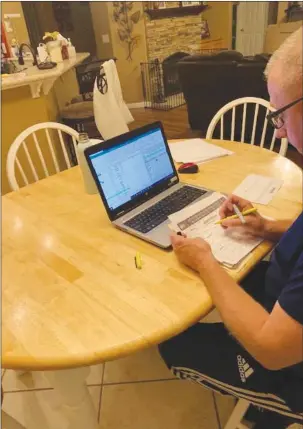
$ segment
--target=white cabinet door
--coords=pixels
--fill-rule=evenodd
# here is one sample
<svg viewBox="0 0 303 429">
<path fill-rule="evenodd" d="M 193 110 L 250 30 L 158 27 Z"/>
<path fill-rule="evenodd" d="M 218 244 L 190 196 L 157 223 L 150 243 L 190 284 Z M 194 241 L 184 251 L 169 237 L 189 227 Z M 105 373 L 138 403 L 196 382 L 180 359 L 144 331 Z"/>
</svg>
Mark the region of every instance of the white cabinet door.
<svg viewBox="0 0 303 429">
<path fill-rule="evenodd" d="M 244 1 L 240 1 L 237 12 L 237 21 L 236 44 L 236 50 L 240 52 L 244 55 L 254 55 L 263 52 L 263 48 L 266 28 L 267 28 L 268 16 L 268 2 L 256 1 L 252 2 Z"/>
</svg>

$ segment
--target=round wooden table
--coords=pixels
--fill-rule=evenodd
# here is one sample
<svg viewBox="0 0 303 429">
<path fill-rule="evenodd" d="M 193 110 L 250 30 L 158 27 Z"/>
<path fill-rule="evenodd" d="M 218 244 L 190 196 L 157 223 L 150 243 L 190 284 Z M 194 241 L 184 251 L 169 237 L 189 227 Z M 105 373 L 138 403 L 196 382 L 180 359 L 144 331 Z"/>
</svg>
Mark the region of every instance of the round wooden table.
<svg viewBox="0 0 303 429">
<path fill-rule="evenodd" d="M 165 251 L 120 231 L 110 224 L 99 196 L 85 194 L 79 168 L 75 167 L 2 197 L 2 368 L 34 370 L 48 370 L 53 383 L 67 399 L 67 407 L 78 410 L 76 417 L 70 416 L 70 427 L 76 429 L 86 427 L 97 428 L 92 405 L 87 397 L 85 389 L 86 366 L 118 358 L 163 341 L 179 333 L 198 321 L 213 308 L 210 296 L 198 275 L 178 263 L 173 252 Z M 302 172 L 295 164 L 275 153 L 250 145 L 231 142 L 212 141 L 218 145 L 233 151 L 234 155 L 221 158 L 200 165 L 200 172 L 195 175 L 182 175 L 180 180 L 229 194 L 248 174 L 255 173 L 282 179 L 284 184 L 269 205 L 259 207 L 262 214 L 276 218 L 296 218 L 302 210 Z M 238 269 L 228 271 L 238 282 L 273 248 L 265 241 L 252 253 Z M 143 270 L 136 269 L 133 258 L 138 250 L 142 254 Z"/>
</svg>

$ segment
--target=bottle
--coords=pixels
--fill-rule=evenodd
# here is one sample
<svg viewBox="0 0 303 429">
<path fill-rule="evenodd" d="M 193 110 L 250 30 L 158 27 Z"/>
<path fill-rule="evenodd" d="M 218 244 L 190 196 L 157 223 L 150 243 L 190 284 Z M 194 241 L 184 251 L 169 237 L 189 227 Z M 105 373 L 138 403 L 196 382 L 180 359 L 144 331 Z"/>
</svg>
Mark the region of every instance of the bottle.
<svg viewBox="0 0 303 429">
<path fill-rule="evenodd" d="M 91 146 L 91 143 L 87 134 L 88 133 L 80 133 L 79 136 L 78 144 L 77 149 L 77 156 L 80 168 L 81 169 L 85 188 L 87 193 L 90 194 L 96 194 L 98 191 L 92 175 L 86 160 L 84 153 L 84 151 L 86 148 Z"/>
<path fill-rule="evenodd" d="M 46 43 L 48 53 L 49 53 L 50 58 L 51 62 L 59 63 L 63 61 L 61 50 L 61 42 L 60 40 L 56 40 L 54 41 L 50 41 Z"/>
<path fill-rule="evenodd" d="M 62 41 L 62 45 L 61 50 L 63 60 L 69 59 L 68 47 L 66 43 L 67 42 Z"/>
</svg>

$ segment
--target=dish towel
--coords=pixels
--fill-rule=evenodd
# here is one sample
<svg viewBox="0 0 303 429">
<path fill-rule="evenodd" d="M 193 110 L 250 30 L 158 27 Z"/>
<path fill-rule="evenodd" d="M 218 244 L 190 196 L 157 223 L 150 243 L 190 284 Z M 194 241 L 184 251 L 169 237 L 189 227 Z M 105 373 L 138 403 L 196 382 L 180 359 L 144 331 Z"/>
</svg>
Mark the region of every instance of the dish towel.
<svg viewBox="0 0 303 429">
<path fill-rule="evenodd" d="M 129 131 L 127 124 L 134 120 L 127 106 L 124 102 L 120 83 L 115 63 L 112 59 L 103 63 L 102 65 L 107 82 L 107 91 L 104 95 L 98 90 L 97 83 L 97 78 L 95 81 L 93 95 L 93 102 L 95 122 L 100 133 L 105 140 L 127 132 Z"/>
</svg>

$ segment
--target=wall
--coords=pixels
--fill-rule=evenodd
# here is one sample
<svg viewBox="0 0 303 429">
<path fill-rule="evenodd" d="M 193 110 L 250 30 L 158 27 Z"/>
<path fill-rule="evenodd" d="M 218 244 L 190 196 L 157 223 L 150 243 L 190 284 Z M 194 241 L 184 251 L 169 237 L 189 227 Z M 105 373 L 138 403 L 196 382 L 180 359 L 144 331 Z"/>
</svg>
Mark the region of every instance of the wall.
<svg viewBox="0 0 303 429">
<path fill-rule="evenodd" d="M 228 1 L 226 2 L 216 2 L 210 1 L 206 4 L 208 4 L 209 8 L 203 12 L 203 18 L 207 20 L 210 32 L 210 38 L 206 40 L 210 41 L 218 39 L 222 39 L 222 46 L 226 48 L 231 48 L 232 38 L 232 8 L 233 2 Z"/>
<path fill-rule="evenodd" d="M 278 11 L 277 22 L 278 24 L 284 22 L 285 16 L 286 18 L 285 11 L 288 7 L 288 1 L 279 1 L 278 4 Z"/>
<path fill-rule="evenodd" d="M 10 146 L 18 135 L 24 130 L 30 126 L 40 122 L 56 120 L 56 114 L 57 108 L 55 99 L 53 97 L 53 91 L 48 95 L 32 100 L 29 86 L 28 86 L 2 91 L 1 116 L 2 127 L 1 130 L 1 171 L 2 181 L 1 186 L 2 195 L 10 191 L 11 191 L 7 180 L 6 171 L 6 164 L 7 154 Z"/>
<path fill-rule="evenodd" d="M 208 2 L 209 8 L 202 12 L 202 14 L 152 20 L 146 19 L 146 32 L 148 51 L 148 59 L 152 60 L 157 58 L 161 61 L 166 57 L 178 51 L 183 51 L 191 53 L 199 53 L 204 46 L 209 49 L 218 47 L 231 48 L 232 26 L 232 2 Z M 207 20 L 210 32 L 210 37 L 201 42 L 201 22 L 202 18 Z M 176 2 L 169 2 L 170 7 L 175 5 Z M 220 38 L 220 43 L 214 43 Z"/>
<path fill-rule="evenodd" d="M 20 18 L 14 18 L 10 20 L 14 31 L 6 34 L 10 43 L 14 37 L 21 43 L 26 42 L 24 43 L 29 43 L 29 37 L 24 17 L 21 2 L 17 1 L 9 2 L 11 1 L 1 1 L 1 18 L 4 22 L 4 14 L 20 14 Z"/>
<path fill-rule="evenodd" d="M 179 51 L 191 53 L 196 53 L 200 52 L 201 46 L 201 14 L 181 17 L 166 18 L 160 19 L 150 20 L 146 17 L 146 32 L 148 56 L 149 61 L 159 59 L 159 61 L 163 61 L 166 57 Z"/>
<path fill-rule="evenodd" d="M 101 59 L 104 58 L 109 58 L 113 57 L 113 50 L 111 37 L 110 26 L 108 11 L 108 2 L 89 2 L 90 4 L 91 13 L 97 49 L 97 57 Z M 104 43 L 101 35 L 108 35 L 109 39 L 109 43 Z"/>
<path fill-rule="evenodd" d="M 113 15 L 114 9 L 113 2 L 108 2 L 108 13 L 113 54 L 117 59 L 117 67 L 120 80 L 125 101 L 129 103 L 143 102 L 143 96 L 141 78 L 141 71 L 140 62 L 147 62 L 147 53 L 145 27 L 143 8 L 142 2 L 134 2 L 133 10 L 128 14 L 130 15 L 140 11 L 140 18 L 139 22 L 134 24 L 133 34 L 140 37 L 132 55 L 132 60 L 127 59 L 128 54 L 127 45 L 125 42 L 121 42 L 118 35 L 119 26 L 115 21 Z"/>
<path fill-rule="evenodd" d="M 40 27 L 42 32 L 41 37 L 46 32 L 52 32 L 56 30 L 57 30 L 57 23 L 54 16 L 53 12 L 52 3 L 50 2 L 43 1 L 39 1 L 35 3 L 35 7 L 37 14 L 38 18 L 39 26 Z"/>
<path fill-rule="evenodd" d="M 302 21 L 297 21 L 295 22 L 283 23 L 274 25 L 270 25 L 267 27 L 264 44 L 264 52 L 269 53 L 273 53 L 284 41 L 287 37 L 301 26 L 302 26 Z"/>
<path fill-rule="evenodd" d="M 66 28 L 62 33 L 63 36 L 71 39 L 78 52 L 89 52 L 94 56 L 96 53 L 96 46 L 90 6 L 87 2 L 79 2 L 73 1 L 69 3 L 70 22 L 72 23 L 72 28 Z M 51 32 L 60 29 L 54 11 L 52 2 L 39 1 L 35 3 L 35 7 L 41 32 L 41 37 L 46 31 Z"/>
</svg>

